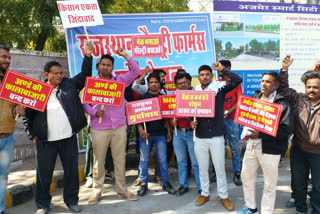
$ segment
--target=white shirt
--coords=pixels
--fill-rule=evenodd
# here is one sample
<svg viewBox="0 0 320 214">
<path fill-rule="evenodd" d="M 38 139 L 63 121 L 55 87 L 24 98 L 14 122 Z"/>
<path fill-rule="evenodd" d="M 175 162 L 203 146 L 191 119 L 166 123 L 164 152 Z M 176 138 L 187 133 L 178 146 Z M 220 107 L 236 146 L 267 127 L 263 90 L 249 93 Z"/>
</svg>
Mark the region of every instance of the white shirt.
<svg viewBox="0 0 320 214">
<path fill-rule="evenodd" d="M 247 141 L 247 144 L 246 149 L 250 149 L 250 143 L 248 143 L 248 141 L 252 141 L 251 140 L 253 141 L 251 142 L 255 148 L 262 148 L 262 139 L 260 138 L 256 139 L 250 139 Z M 241 139 L 243 139 L 246 135 L 251 134 L 254 129 L 250 128 L 246 126 L 245 125 L 243 131 L 241 135 Z M 260 99 L 268 102 L 273 102 L 276 95 L 276 91 L 274 91 L 274 92 L 270 94 L 270 95 L 267 99 L 263 99 L 263 95 Z"/>
<path fill-rule="evenodd" d="M 72 128 L 65 112 L 62 106 L 56 96 L 57 89 L 54 89 L 49 99 L 47 106 L 47 116 L 48 136 L 48 141 L 55 141 L 71 137 L 72 135 Z"/>
<path fill-rule="evenodd" d="M 132 90 L 141 95 L 142 95 L 148 92 L 149 89 L 147 84 L 143 85 L 139 84 L 136 83 L 136 80 L 135 80 L 132 85 Z M 162 88 L 160 92 L 161 94 L 168 95 L 175 94 L 175 91 L 168 91 L 163 88 Z"/>
<path fill-rule="evenodd" d="M 216 96 L 220 88 L 224 87 L 226 85 L 226 81 L 218 81 L 212 80 L 210 84 L 203 90 L 201 86 L 201 84 L 200 84 L 196 86 L 195 90 L 200 91 L 214 91 Z"/>
</svg>

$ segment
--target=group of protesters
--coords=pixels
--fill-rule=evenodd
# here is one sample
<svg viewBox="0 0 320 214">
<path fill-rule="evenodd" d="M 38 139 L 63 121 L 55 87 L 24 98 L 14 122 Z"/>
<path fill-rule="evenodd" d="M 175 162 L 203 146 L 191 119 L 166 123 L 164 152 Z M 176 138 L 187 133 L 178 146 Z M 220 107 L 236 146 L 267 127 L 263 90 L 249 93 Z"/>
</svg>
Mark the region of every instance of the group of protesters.
<svg viewBox="0 0 320 214">
<path fill-rule="evenodd" d="M 235 208 L 229 197 L 225 166 L 225 137 L 228 142 L 232 153 L 233 179 L 236 186 L 243 186 L 245 204 L 238 214 L 259 214 L 256 198 L 256 178 L 261 167 L 264 179 L 264 187 L 260 206 L 262 214 L 273 214 L 280 159 L 288 149 L 289 139 L 293 133 L 290 159 L 292 196 L 297 213 L 308 213 L 308 208 L 306 203 L 309 173 L 311 172 L 312 182 L 312 193 L 310 201 L 313 214 L 320 213 L 320 169 L 317 165 L 320 161 L 320 63 L 316 64 L 313 69 L 305 73 L 301 79 L 305 85 L 305 93 L 299 93 L 288 86 L 288 71 L 293 59 L 289 56 L 284 57 L 280 72 L 265 72 L 262 76 L 260 90 L 255 93 L 254 97 L 261 100 L 282 105 L 279 126 L 275 137 L 245 126 L 242 127 L 241 139 L 247 142 L 246 150 L 242 161 L 239 147 L 240 133 L 240 125 L 234 122 L 238 98 L 242 94 L 241 77 L 231 70 L 231 61 L 221 60 L 210 65 L 201 65 L 198 70 L 199 85 L 194 88 L 191 86 L 192 78 L 185 70 L 179 69 L 173 79 L 178 90 L 215 91 L 215 118 L 185 118 L 163 119 L 136 125 L 140 154 L 139 177 L 134 183 L 140 187 L 136 194 L 128 191 L 125 174 L 128 134 L 125 107 L 125 102 L 120 107 L 104 105 L 81 103 L 80 91 L 84 88 L 86 77 L 92 76 L 93 43 L 87 42 L 81 72 L 72 78 L 63 78 L 62 65 L 55 61 L 47 62 L 44 67 L 45 81 L 53 87 L 46 109 L 42 112 L 0 99 L 0 213 L 5 213 L 6 186 L 14 144 L 13 134 L 16 115 L 23 115 L 24 124 L 29 137 L 35 144 L 37 165 L 35 200 L 38 214 L 48 213 L 51 201 L 50 188 L 56 160 L 58 153 L 64 170 L 64 185 L 63 196 L 65 204 L 73 213 L 82 212 L 79 205 L 78 150 L 76 134 L 88 125 L 86 113 L 89 119 L 89 137 L 91 147 L 87 155 L 87 163 L 90 172 L 85 186 L 92 187 L 92 193 L 87 201 L 89 205 L 97 204 L 101 197 L 106 173 L 105 166 L 113 163 L 112 175 L 115 181 L 115 191 L 122 198 L 135 201 L 148 194 L 148 167 L 152 146 L 155 145 L 157 161 L 156 171 L 157 181 L 168 194 L 182 196 L 189 191 L 188 177 L 192 168 L 199 196 L 194 205 L 201 206 L 210 200 L 210 190 L 209 167 L 210 153 L 217 185 L 217 192 L 223 206 L 229 211 Z M 149 99 L 170 93 L 165 88 L 166 74 L 164 70 L 154 70 L 149 74 L 150 68 L 146 67 L 145 71 L 139 78 L 140 70 L 138 63 L 121 47 L 116 53 L 128 62 L 129 72 L 121 75 L 113 75 L 114 65 L 114 58 L 107 54 L 96 60 L 97 79 L 111 80 L 124 82 L 135 95 L 135 99 Z M 169 182 L 168 164 L 169 142 L 172 142 L 178 166 L 178 178 L 180 186 L 176 190 Z M 0 84 L 10 64 L 10 49 L 6 46 L 0 45 Z M 215 81 L 213 70 L 219 74 L 220 79 Z"/>
</svg>

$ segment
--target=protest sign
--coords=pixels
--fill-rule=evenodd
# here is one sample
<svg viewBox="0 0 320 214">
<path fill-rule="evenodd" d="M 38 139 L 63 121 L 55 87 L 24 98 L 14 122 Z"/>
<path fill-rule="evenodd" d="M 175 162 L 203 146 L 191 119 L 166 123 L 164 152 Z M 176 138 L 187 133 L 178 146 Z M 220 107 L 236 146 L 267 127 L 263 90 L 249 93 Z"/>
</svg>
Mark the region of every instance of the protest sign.
<svg viewBox="0 0 320 214">
<path fill-rule="evenodd" d="M 64 28 L 71 28 L 81 26 L 89 26 L 104 25 L 103 21 L 99 6 L 97 0 L 75 0 L 73 1 L 57 1 L 57 3 L 60 15 L 63 25 Z"/>
<path fill-rule="evenodd" d="M 170 94 L 175 93 L 176 89 L 175 82 L 173 81 L 166 81 L 165 86 L 164 86 L 167 91 L 171 92 L 172 93 Z"/>
<path fill-rule="evenodd" d="M 177 90 L 176 97 L 176 109 L 175 113 L 177 117 L 214 117 L 215 115 L 215 92 L 213 91 L 204 91 L 184 90 Z"/>
<path fill-rule="evenodd" d="M 162 117 L 165 118 L 174 118 L 175 116 L 176 101 L 176 95 L 161 95 L 158 97 L 159 99 L 161 109 Z"/>
<path fill-rule="evenodd" d="M 156 97 L 157 98 L 153 98 L 136 101 L 126 103 L 126 110 L 128 125 L 130 125 L 147 122 L 162 119 L 162 117 L 158 98 Z"/>
<path fill-rule="evenodd" d="M 243 95 L 240 95 L 239 98 L 235 115 L 234 121 L 239 124 L 249 127 L 261 132 L 268 134 L 272 136 L 276 136 L 281 115 L 282 105 L 277 104 L 264 101 Z"/>
<path fill-rule="evenodd" d="M 124 97 L 125 88 L 126 84 L 123 82 L 116 81 L 103 79 L 99 78 L 87 77 L 83 94 L 83 102 L 86 103 L 97 104 L 113 106 L 122 106 L 123 101 Z"/>
<path fill-rule="evenodd" d="M 27 107 L 32 108 L 39 111 L 44 111 L 53 89 L 53 86 L 44 82 L 38 80 L 18 73 L 10 70 L 7 70 L 6 74 L 3 80 L 0 90 L 0 98 L 19 104 L 23 105 Z"/>
<path fill-rule="evenodd" d="M 133 36 L 132 39 L 132 56 L 135 58 L 145 58 L 158 57 L 162 57 L 163 55 L 163 43 L 162 36 L 158 35 L 141 35 L 137 36 Z"/>
</svg>

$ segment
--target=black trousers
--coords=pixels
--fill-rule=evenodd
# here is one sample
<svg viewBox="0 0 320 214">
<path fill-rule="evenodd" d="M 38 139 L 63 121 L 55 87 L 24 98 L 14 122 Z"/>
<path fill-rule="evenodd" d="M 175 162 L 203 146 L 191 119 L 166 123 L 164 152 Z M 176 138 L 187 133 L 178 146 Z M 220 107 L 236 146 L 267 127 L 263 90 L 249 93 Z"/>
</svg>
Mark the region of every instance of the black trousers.
<svg viewBox="0 0 320 214">
<path fill-rule="evenodd" d="M 311 170 L 312 184 L 312 195 L 310 201 L 312 209 L 312 214 L 320 214 L 320 166 L 319 168 L 320 160 L 320 154 L 310 153 L 302 151 L 298 146 L 294 146 L 290 149 L 292 150 L 291 157 L 291 161 L 292 181 L 293 189 L 295 196 L 296 212 L 307 213 L 308 210 L 306 202 L 307 194 L 307 190 L 309 174 L 309 170 Z"/>
<path fill-rule="evenodd" d="M 56 161 L 58 153 L 63 167 L 64 172 L 64 176 L 63 180 L 64 186 L 63 194 L 65 205 L 76 205 L 79 199 L 78 195 L 79 191 L 78 158 L 78 152 L 77 139 L 74 134 L 72 137 L 56 141 L 49 142 L 45 142 L 37 138 L 36 145 L 37 168 L 36 189 L 36 195 L 35 200 L 38 208 L 49 208 L 51 203 L 50 186 Z"/>
</svg>

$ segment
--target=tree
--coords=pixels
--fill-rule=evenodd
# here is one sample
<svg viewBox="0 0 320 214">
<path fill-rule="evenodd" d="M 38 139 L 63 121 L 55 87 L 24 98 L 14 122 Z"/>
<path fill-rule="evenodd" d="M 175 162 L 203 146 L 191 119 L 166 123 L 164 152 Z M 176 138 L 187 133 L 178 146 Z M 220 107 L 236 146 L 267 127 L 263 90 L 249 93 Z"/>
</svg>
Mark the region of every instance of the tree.
<svg viewBox="0 0 320 214">
<path fill-rule="evenodd" d="M 0 25 L 1 29 L 6 29 L 6 31 L 0 32 L 0 37 L 2 41 L 14 47 L 21 49 L 29 49 L 42 51 L 48 38 L 51 37 L 53 41 L 56 36 L 59 37 L 59 33 L 56 26 L 60 24 L 60 20 L 58 17 L 59 15 L 56 2 L 55 1 L 37 0 L 33 0 L 25 1 L 27 0 L 8 1 L 2 0 L 0 3 L 0 8 L 4 9 L 0 15 Z"/>
<path fill-rule="evenodd" d="M 215 46 L 215 52 L 220 53 L 222 50 L 222 41 L 217 39 L 214 40 Z"/>
<path fill-rule="evenodd" d="M 148 13 L 167 12 L 184 12 L 189 11 L 188 4 L 188 0 L 118 0 L 111 6 L 110 11 L 112 13 Z"/>
<path fill-rule="evenodd" d="M 232 47 L 232 43 L 229 41 L 225 44 L 225 48 L 227 51 L 231 51 Z"/>
<path fill-rule="evenodd" d="M 56 1 L 44 0 L 0 0 L 0 28 L 5 30 L 0 31 L 0 42 L 19 49 L 24 49 L 44 51 L 62 52 L 66 52 L 66 45 L 65 38 Z M 140 13 L 173 12 L 183 12 L 188 11 L 188 0 L 116 0 L 98 0 L 99 6 L 103 14 L 114 13 Z"/>
</svg>

